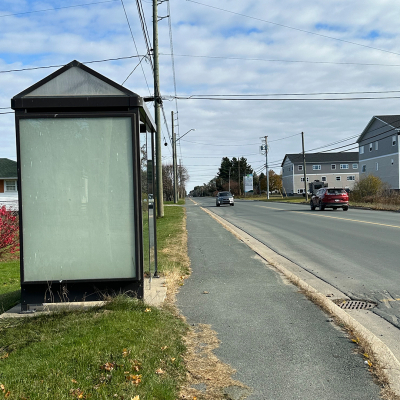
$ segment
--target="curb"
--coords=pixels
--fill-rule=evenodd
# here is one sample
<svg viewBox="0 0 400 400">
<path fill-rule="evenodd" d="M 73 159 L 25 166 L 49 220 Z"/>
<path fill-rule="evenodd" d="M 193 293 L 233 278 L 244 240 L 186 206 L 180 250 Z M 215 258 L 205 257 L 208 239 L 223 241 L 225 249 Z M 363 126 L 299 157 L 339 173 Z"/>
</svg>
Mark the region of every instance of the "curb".
<svg viewBox="0 0 400 400">
<path fill-rule="evenodd" d="M 367 344 L 381 365 L 382 371 L 386 378 L 390 389 L 398 396 L 400 396 L 400 362 L 386 345 L 377 337 L 365 327 L 324 295 L 283 266 L 276 262 L 270 262 L 265 254 L 260 250 L 260 245 L 266 247 L 266 246 L 240 229 L 207 209 L 200 207 L 200 208 L 218 222 L 227 230 L 233 234 L 242 241 L 262 258 L 288 278 L 294 284 L 304 291 L 314 303 L 315 302 L 345 325 L 357 335 L 363 342 Z"/>
</svg>

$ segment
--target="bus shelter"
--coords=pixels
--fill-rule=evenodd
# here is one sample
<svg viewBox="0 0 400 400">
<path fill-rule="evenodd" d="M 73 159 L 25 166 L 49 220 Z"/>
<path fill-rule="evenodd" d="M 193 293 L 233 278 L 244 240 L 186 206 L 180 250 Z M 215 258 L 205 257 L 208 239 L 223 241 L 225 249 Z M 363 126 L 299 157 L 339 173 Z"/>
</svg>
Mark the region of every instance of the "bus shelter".
<svg viewBox="0 0 400 400">
<path fill-rule="evenodd" d="M 143 297 L 144 273 L 156 269 L 156 236 L 154 209 L 152 201 L 154 190 L 154 140 L 155 124 L 143 100 L 139 95 L 116 83 L 77 61 L 73 61 L 17 95 L 10 102 L 15 111 L 20 221 L 21 277 L 21 307 L 24 312 L 38 304 L 100 300 L 109 294 L 126 293 L 139 298 Z"/>
</svg>

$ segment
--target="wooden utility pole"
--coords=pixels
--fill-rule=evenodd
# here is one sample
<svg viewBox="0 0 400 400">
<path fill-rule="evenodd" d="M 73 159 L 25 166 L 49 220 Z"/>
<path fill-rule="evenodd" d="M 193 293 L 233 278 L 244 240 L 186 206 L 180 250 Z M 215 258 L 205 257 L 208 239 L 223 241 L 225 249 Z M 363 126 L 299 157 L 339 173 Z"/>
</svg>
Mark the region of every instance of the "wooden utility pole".
<svg viewBox="0 0 400 400">
<path fill-rule="evenodd" d="M 304 134 L 303 132 L 301 133 L 302 137 L 302 144 L 303 162 L 303 170 L 304 182 L 304 186 L 306 202 L 308 202 L 308 194 L 307 185 L 306 166 L 306 161 L 304 143 Z"/>
<path fill-rule="evenodd" d="M 267 191 L 267 197 L 268 201 L 270 197 L 269 194 L 269 179 L 268 162 L 268 150 L 267 137 L 269 136 L 265 136 L 265 145 L 266 163 L 266 173 Z"/>
<path fill-rule="evenodd" d="M 174 203 L 177 204 L 178 202 L 178 198 L 177 177 L 177 165 L 176 138 L 176 134 L 174 128 L 174 113 L 175 112 L 171 111 L 171 120 L 172 120 L 171 124 L 172 128 L 172 132 L 173 162 L 173 183 Z"/>
<path fill-rule="evenodd" d="M 238 183 L 239 197 L 241 194 L 240 178 L 240 159 L 238 156 Z"/>
<path fill-rule="evenodd" d="M 156 182 L 157 188 L 156 192 L 157 214 L 158 217 L 164 217 L 163 188 L 162 174 L 161 135 L 161 130 L 160 107 L 161 102 L 159 76 L 159 65 L 158 42 L 158 23 L 157 0 L 153 0 L 153 47 L 154 69 L 154 93 L 155 111 L 156 135 Z"/>
</svg>

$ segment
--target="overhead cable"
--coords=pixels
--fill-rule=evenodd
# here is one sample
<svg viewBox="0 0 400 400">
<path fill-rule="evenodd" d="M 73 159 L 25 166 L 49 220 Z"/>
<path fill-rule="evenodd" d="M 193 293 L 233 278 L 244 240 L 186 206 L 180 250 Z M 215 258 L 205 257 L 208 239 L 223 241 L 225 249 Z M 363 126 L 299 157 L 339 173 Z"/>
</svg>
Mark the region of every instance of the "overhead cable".
<svg viewBox="0 0 400 400">
<path fill-rule="evenodd" d="M 187 1 L 215 9 L 229 13 L 237 15 L 251 19 L 256 20 L 277 26 L 283 27 L 289 29 L 309 34 L 329 39 L 346 43 L 358 46 L 375 50 L 396 55 L 400 55 L 400 53 L 393 52 L 388 50 L 378 48 L 371 46 L 358 43 L 347 40 L 334 37 L 314 32 L 303 29 L 290 26 L 270 21 L 240 13 L 235 12 L 207 4 L 192 0 L 185 0 Z"/>
</svg>

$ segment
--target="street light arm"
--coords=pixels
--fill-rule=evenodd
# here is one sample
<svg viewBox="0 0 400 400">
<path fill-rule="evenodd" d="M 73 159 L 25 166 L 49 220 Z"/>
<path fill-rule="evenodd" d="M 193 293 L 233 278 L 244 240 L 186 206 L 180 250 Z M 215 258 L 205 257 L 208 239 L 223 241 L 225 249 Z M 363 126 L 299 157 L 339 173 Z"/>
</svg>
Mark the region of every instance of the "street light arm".
<svg viewBox="0 0 400 400">
<path fill-rule="evenodd" d="M 174 141 L 177 142 L 178 141 L 187 134 L 192 131 L 194 131 L 197 129 L 192 129 L 194 128 L 191 129 Z"/>
</svg>

